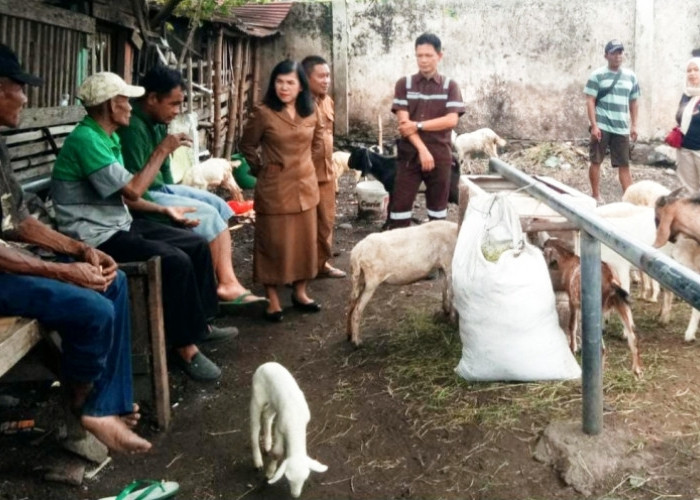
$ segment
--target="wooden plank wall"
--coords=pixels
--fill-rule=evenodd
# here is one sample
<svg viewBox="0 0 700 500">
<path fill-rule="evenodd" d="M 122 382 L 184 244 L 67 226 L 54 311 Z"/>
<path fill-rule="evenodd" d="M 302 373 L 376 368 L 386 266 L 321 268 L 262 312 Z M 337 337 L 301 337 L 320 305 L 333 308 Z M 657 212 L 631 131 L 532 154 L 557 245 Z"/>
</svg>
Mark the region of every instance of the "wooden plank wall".
<svg viewBox="0 0 700 500">
<path fill-rule="evenodd" d="M 8 45 L 16 52 L 26 70 L 44 79 L 44 84 L 40 87 L 29 87 L 28 92 L 28 107 L 52 107 L 73 102 L 77 86 L 79 58 L 80 50 L 86 47 L 88 35 L 86 32 L 27 19 L 5 15 L 0 10 L 0 42 Z"/>
</svg>

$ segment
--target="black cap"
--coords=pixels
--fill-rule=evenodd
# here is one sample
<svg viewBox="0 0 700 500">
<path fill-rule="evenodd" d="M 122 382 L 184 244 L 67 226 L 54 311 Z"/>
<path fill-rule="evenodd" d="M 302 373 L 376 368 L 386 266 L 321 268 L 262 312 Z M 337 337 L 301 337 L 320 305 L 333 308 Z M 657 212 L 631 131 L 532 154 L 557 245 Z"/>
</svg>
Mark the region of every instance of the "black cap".
<svg viewBox="0 0 700 500">
<path fill-rule="evenodd" d="M 605 49 L 605 53 L 607 54 L 613 52 L 625 50 L 623 45 L 622 42 L 616 39 L 613 39 L 606 44 Z"/>
<path fill-rule="evenodd" d="M 21 66 L 17 57 L 9 47 L 3 44 L 0 44 L 0 77 L 7 77 L 19 83 L 35 86 L 40 86 L 44 81 L 40 78 L 25 72 L 23 72 Z"/>
</svg>

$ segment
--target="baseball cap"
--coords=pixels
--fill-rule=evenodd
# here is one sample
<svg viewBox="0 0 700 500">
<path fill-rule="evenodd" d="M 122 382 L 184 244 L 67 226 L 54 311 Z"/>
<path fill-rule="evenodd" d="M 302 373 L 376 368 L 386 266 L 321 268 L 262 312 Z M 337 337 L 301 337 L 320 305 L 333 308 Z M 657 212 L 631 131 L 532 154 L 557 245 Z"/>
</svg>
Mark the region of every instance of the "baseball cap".
<svg viewBox="0 0 700 500">
<path fill-rule="evenodd" d="M 624 46 L 623 46 L 622 42 L 616 39 L 614 39 L 610 41 L 605 45 L 605 54 L 621 50 L 624 50 Z"/>
<path fill-rule="evenodd" d="M 7 45 L 0 44 L 0 77 L 7 77 L 19 83 L 37 86 L 42 84 L 43 80 L 40 78 L 23 71 L 16 55 Z"/>
<path fill-rule="evenodd" d="M 94 106 L 102 103 L 116 96 L 137 97 L 144 95 L 145 91 L 144 87 L 128 85 L 118 74 L 108 72 L 99 72 L 88 77 L 82 84 L 78 90 L 77 96 L 82 102 L 84 106 Z"/>
</svg>

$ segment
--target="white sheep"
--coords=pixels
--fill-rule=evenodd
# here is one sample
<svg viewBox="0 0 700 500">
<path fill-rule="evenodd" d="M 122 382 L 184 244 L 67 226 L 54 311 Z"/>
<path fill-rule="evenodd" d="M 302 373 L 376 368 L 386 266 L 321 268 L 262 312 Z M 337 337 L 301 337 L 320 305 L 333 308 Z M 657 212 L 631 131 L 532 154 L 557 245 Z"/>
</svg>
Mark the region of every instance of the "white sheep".
<svg viewBox="0 0 700 500">
<path fill-rule="evenodd" d="M 442 299 L 443 311 L 454 320 L 455 314 L 452 306 L 451 275 L 452 260 L 457 238 L 457 223 L 445 221 L 432 221 L 422 225 L 371 234 L 359 242 L 353 249 L 350 256 L 352 285 L 347 322 L 347 338 L 356 346 L 360 345 L 360 323 L 362 313 L 378 286 L 384 282 L 394 285 L 403 285 L 412 283 L 428 276 L 433 269 L 438 269 L 443 280 L 442 287 Z"/>
<path fill-rule="evenodd" d="M 348 162 L 350 156 L 350 152 L 341 151 L 337 151 L 332 154 L 332 163 L 335 179 L 335 192 L 339 193 L 339 178 L 347 172 L 351 170 L 349 167 Z M 362 173 L 356 170 L 352 170 L 356 182 L 358 181 Z"/>
<path fill-rule="evenodd" d="M 223 158 L 211 158 L 203 162 L 193 165 L 184 175 L 181 184 L 205 190 L 216 187 L 221 187 L 229 191 L 230 195 L 234 200 L 243 201 L 243 194 L 241 189 L 237 184 L 232 175 L 232 170 L 240 164 L 239 160 L 230 161 Z"/>
<path fill-rule="evenodd" d="M 306 428 L 311 416 L 303 393 L 288 370 L 277 362 L 269 362 L 258 367 L 253 376 L 250 409 L 250 427 L 253 459 L 255 467 L 260 469 L 264 466 L 260 448 L 260 439 L 261 421 L 264 425 L 263 444 L 266 452 L 271 452 L 272 459 L 268 465 L 266 476 L 270 485 L 276 482 L 284 475 L 288 479 L 292 496 L 296 498 L 300 496 L 304 483 L 312 471 L 321 473 L 326 471 L 328 467 L 307 456 L 306 443 Z M 271 434 L 274 420 L 274 440 Z M 277 467 L 278 461 L 283 458 L 282 462 Z"/>
<path fill-rule="evenodd" d="M 497 146 L 506 146 L 507 142 L 489 128 L 482 128 L 472 132 L 456 135 L 453 131 L 452 140 L 454 148 L 457 153 L 462 173 L 472 173 L 469 159 L 472 153 L 483 153 L 489 157 L 498 157 L 498 153 Z"/>
</svg>

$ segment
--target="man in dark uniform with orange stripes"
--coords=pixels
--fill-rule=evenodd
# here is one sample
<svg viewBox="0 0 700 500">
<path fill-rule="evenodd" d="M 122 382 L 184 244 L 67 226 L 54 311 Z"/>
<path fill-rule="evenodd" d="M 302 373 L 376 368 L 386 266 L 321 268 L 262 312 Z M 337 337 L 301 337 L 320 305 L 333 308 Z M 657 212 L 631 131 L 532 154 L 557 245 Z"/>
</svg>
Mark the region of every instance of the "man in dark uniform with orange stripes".
<svg viewBox="0 0 700 500">
<path fill-rule="evenodd" d="M 392 110 L 397 115 L 401 137 L 398 144 L 397 174 L 391 201 L 389 228 L 409 227 L 412 216 L 412 206 L 422 180 L 426 185 L 426 203 L 429 219 L 434 220 L 446 219 L 451 163 L 451 133 L 465 109 L 458 83 L 438 73 L 437 68 L 442 56 L 440 39 L 432 33 L 424 33 L 415 40 L 415 52 L 419 70 L 416 74 L 399 79 L 396 84 Z"/>
</svg>

